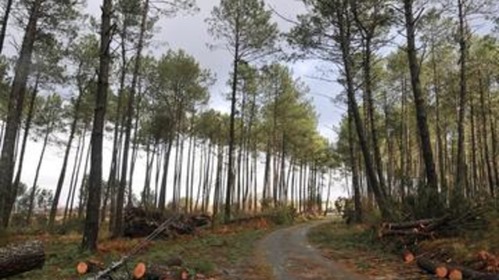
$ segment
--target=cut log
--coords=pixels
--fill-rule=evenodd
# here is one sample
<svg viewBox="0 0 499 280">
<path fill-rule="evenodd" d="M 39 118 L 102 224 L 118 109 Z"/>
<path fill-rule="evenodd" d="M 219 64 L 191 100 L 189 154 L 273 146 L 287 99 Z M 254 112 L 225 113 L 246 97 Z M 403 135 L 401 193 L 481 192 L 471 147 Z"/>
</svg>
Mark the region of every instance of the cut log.
<svg viewBox="0 0 499 280">
<path fill-rule="evenodd" d="M 133 273 L 133 279 L 139 280 L 144 279 L 171 279 L 173 278 L 175 273 L 169 267 L 161 265 L 157 265 L 153 264 L 147 265 L 145 263 L 139 262 L 135 267 Z"/>
<path fill-rule="evenodd" d="M 45 260 L 45 254 L 43 245 L 41 241 L 31 241 L 24 243 L 0 248 L 0 279 L 20 274 L 31 270 L 44 268 L 43 267 Z"/>
<path fill-rule="evenodd" d="M 403 251 L 403 259 L 405 263 L 411 263 L 413 262 L 415 258 L 411 251 L 410 251 L 406 249 L 406 250 Z"/>
<path fill-rule="evenodd" d="M 382 224 L 382 227 L 388 229 L 399 230 L 404 229 L 408 229 L 420 227 L 424 227 L 440 220 L 441 219 L 423 219 L 421 220 L 409 221 L 405 222 L 395 223 L 386 223 Z"/>
<path fill-rule="evenodd" d="M 418 266 L 429 273 L 434 274 L 436 277 L 441 278 L 446 278 L 448 274 L 448 270 L 446 266 L 442 264 L 438 264 L 431 260 L 427 258 L 419 258 L 417 262 Z"/>
<path fill-rule="evenodd" d="M 79 275 L 83 275 L 91 273 L 94 273 L 104 269 L 104 265 L 101 263 L 97 261 L 93 260 L 88 260 L 90 261 L 86 261 L 80 262 L 78 263 L 76 268 L 77 272 Z"/>
<path fill-rule="evenodd" d="M 453 268 L 460 270 L 462 273 L 463 279 L 476 280 L 499 280 L 499 274 L 487 273 L 474 270 L 466 267 L 460 266 L 454 266 Z"/>
<path fill-rule="evenodd" d="M 462 274 L 461 270 L 455 268 L 451 268 L 449 271 L 448 278 L 450 280 L 462 280 L 463 278 L 463 274 Z"/>
</svg>

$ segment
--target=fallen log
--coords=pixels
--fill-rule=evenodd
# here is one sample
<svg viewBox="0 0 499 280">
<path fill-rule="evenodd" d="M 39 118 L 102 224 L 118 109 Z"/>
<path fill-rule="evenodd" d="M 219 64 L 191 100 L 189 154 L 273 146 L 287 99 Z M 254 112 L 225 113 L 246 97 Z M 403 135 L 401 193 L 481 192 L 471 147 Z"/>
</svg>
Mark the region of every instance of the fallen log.
<svg viewBox="0 0 499 280">
<path fill-rule="evenodd" d="M 434 275 L 439 278 L 446 278 L 448 274 L 448 270 L 446 266 L 443 264 L 438 264 L 431 260 L 427 258 L 421 258 L 417 260 L 417 262 L 418 266 L 429 273 Z"/>
<path fill-rule="evenodd" d="M 407 229 L 420 227 L 424 227 L 433 223 L 437 222 L 443 218 L 433 218 L 431 219 L 424 219 L 412 221 L 403 222 L 395 223 L 386 223 L 382 224 L 382 228 L 397 230 Z"/>
<path fill-rule="evenodd" d="M 452 266 L 453 269 L 461 270 L 463 279 L 476 280 L 499 280 L 499 274 L 487 273 L 478 271 L 462 266 Z"/>
<path fill-rule="evenodd" d="M 381 238 L 387 236 L 413 236 L 420 237 L 431 238 L 435 237 L 433 232 L 428 232 L 422 231 L 415 229 L 412 230 L 383 230 L 379 232 L 379 237 Z"/>
<path fill-rule="evenodd" d="M 22 244 L 13 245 L 1 248 L 0 249 L 0 279 L 20 274 L 31 270 L 43 268 L 45 260 L 45 254 L 43 245 L 41 241 L 29 241 Z"/>
</svg>

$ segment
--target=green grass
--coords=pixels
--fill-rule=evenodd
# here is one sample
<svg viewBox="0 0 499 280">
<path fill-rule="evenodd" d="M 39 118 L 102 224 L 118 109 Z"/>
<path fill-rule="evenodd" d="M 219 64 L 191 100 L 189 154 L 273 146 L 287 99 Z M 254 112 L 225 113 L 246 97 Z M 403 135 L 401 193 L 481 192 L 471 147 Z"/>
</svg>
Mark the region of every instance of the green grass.
<svg viewBox="0 0 499 280">
<path fill-rule="evenodd" d="M 180 237 L 174 240 L 162 240 L 153 242 L 146 251 L 141 253 L 127 265 L 131 271 L 137 262 L 155 263 L 159 264 L 164 263 L 170 258 L 179 257 L 184 261 L 184 265 L 190 272 L 208 275 L 215 275 L 224 270 L 236 268 L 242 263 L 247 264 L 246 260 L 251 258 L 255 242 L 263 236 L 268 233 L 269 229 L 252 229 L 248 228 L 230 232 L 220 232 L 216 233 L 206 232 L 196 236 L 190 236 Z M 79 247 L 80 237 L 75 235 L 71 237 L 43 236 L 46 253 L 46 263 L 42 270 L 32 271 L 10 279 L 34 279 L 38 280 L 53 279 L 73 279 L 77 277 L 75 268 L 77 263 L 82 260 L 95 259 L 107 264 L 120 259 L 120 252 L 125 252 L 136 244 L 139 240 L 121 240 L 109 242 L 105 241 L 100 245 L 108 248 L 103 252 L 92 255 L 80 252 Z M 41 236 L 32 236 L 27 239 L 39 239 Z"/>
</svg>

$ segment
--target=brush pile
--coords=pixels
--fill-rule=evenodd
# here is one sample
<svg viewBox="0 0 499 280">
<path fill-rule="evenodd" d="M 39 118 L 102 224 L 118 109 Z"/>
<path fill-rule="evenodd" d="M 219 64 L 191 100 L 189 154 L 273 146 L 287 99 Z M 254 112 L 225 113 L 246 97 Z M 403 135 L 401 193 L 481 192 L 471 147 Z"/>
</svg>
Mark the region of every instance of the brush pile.
<svg viewBox="0 0 499 280">
<path fill-rule="evenodd" d="M 201 214 L 197 215 L 191 214 L 186 214 L 178 215 L 170 213 L 162 213 L 161 211 L 153 210 L 146 210 L 142 208 L 130 207 L 126 209 L 124 217 L 125 223 L 124 233 L 125 237 L 136 238 L 146 237 L 156 229 L 166 220 L 172 217 L 176 218 L 160 236 L 164 238 L 167 238 L 178 235 L 194 234 L 198 228 L 211 224 L 211 218 L 207 215 Z"/>
</svg>

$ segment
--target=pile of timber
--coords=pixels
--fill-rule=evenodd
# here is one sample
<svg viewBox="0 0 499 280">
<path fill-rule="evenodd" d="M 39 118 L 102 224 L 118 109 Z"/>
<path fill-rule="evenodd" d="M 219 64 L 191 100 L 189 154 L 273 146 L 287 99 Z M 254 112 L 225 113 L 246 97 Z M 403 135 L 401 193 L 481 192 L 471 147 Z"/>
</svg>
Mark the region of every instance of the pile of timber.
<svg viewBox="0 0 499 280">
<path fill-rule="evenodd" d="M 165 221 L 173 217 L 175 218 L 161 235 L 164 238 L 166 238 L 177 235 L 191 234 L 195 233 L 196 229 L 202 227 L 209 225 L 211 222 L 210 216 L 202 214 L 197 215 L 191 214 L 186 214 L 178 215 L 170 213 L 164 213 L 158 210 L 147 210 L 143 208 L 130 207 L 125 210 L 125 218 L 124 216 L 125 223 L 124 234 L 126 237 L 135 238 L 145 237 L 152 233 L 156 229 Z"/>
<path fill-rule="evenodd" d="M 43 268 L 45 260 L 45 254 L 43 245 L 41 241 L 29 241 L 21 244 L 10 245 L 6 247 L 0 248 L 0 279 L 1 279 L 20 274 L 31 270 Z"/>
<path fill-rule="evenodd" d="M 429 258 L 422 257 L 417 260 L 418 266 L 422 269 L 438 278 L 446 278 L 452 280 L 460 280 L 464 279 L 473 280 L 499 280 L 499 274 L 492 273 L 479 271 L 463 266 L 438 262 Z"/>
<path fill-rule="evenodd" d="M 161 264 L 139 262 L 135 266 L 131 274 L 132 278 L 130 279 L 138 280 L 203 280 L 209 280 L 211 279 L 202 274 L 191 274 L 189 269 L 185 268 L 183 261 L 179 258 L 172 258 Z M 92 274 L 95 274 L 104 268 L 102 264 L 93 260 L 80 262 L 76 266 L 77 273 L 81 276 Z M 125 277 L 127 280 L 131 277 Z M 126 275 L 130 275 L 127 272 Z"/>
<path fill-rule="evenodd" d="M 430 238 L 434 238 L 438 230 L 449 224 L 450 218 L 446 216 L 446 217 L 430 219 L 425 219 L 395 223 L 384 223 L 379 227 L 378 232 L 378 237 L 381 238 L 392 236 L 413 237 L 419 237 L 423 239 Z"/>
</svg>

